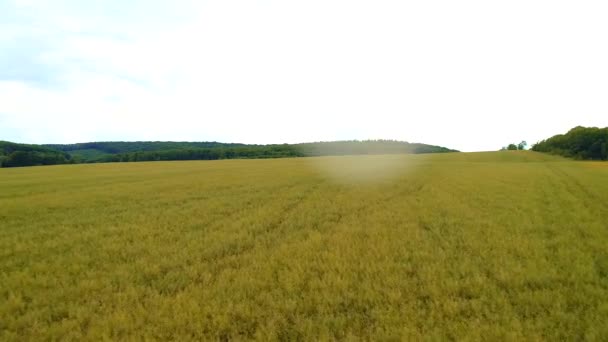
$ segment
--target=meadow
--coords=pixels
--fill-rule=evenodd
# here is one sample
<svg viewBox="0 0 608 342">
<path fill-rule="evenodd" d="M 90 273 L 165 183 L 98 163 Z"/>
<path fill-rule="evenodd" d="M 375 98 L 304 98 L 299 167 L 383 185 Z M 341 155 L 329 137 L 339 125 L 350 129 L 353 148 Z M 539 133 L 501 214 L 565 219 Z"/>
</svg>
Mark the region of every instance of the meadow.
<svg viewBox="0 0 608 342">
<path fill-rule="evenodd" d="M 608 162 L 579 162 L 529 151 L 236 160 L 90 164 L 0 169 L 0 341 L 89 340 L 427 340 L 605 340 L 608 335 Z"/>
</svg>

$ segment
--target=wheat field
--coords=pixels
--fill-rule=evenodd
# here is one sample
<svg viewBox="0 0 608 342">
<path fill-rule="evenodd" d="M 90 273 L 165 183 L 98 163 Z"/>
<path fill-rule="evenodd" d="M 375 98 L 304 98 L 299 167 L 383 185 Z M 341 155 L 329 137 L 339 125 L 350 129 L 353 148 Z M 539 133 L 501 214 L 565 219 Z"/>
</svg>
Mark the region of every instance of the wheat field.
<svg viewBox="0 0 608 342">
<path fill-rule="evenodd" d="M 463 340 L 604 340 L 608 334 L 608 162 L 577 162 L 532 152 L 509 152 L 273 159 L 99 164 L 0 169 L 0 341 L 91 340 Z"/>
</svg>

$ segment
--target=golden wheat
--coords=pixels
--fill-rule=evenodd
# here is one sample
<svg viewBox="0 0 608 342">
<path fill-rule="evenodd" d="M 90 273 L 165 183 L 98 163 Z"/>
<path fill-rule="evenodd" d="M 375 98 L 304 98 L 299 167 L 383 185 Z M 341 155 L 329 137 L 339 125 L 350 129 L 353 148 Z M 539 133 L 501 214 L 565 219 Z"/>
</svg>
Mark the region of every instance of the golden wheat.
<svg viewBox="0 0 608 342">
<path fill-rule="evenodd" d="M 569 161 L 531 152 L 502 152 L 398 156 L 356 156 L 266 160 L 239 160 L 78 165 L 11 169 L 0 169 L 0 340 L 183 340 L 210 339 L 321 340 L 347 339 L 598 340 L 608 336 L 608 163 Z"/>
</svg>

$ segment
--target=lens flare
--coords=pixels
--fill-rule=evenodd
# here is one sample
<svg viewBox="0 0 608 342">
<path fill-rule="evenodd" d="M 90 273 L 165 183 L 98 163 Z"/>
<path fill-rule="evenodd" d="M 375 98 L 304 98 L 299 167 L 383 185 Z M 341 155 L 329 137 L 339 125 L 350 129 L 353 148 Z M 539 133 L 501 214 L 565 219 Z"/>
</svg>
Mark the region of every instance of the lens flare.
<svg viewBox="0 0 608 342">
<path fill-rule="evenodd" d="M 402 155 L 394 154 L 392 155 L 364 155 L 342 156 L 315 157 L 307 158 L 310 163 L 319 173 L 337 183 L 348 184 L 364 184 L 384 182 L 390 182 L 410 171 L 412 165 L 408 161 L 408 156 Z"/>
</svg>

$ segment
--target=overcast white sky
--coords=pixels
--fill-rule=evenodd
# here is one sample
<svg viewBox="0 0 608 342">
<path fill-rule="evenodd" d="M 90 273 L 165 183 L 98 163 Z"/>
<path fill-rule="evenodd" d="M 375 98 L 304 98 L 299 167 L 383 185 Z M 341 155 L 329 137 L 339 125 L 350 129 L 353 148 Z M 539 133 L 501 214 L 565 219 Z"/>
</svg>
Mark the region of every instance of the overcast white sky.
<svg viewBox="0 0 608 342">
<path fill-rule="evenodd" d="M 67 143 L 106 140 L 171 140 L 273 143 L 353 139 L 394 139 L 440 145 L 465 151 L 495 150 L 513 141 L 528 140 L 529 144 L 579 125 L 608 127 L 608 1 L 392 1 L 314 0 L 238 1 L 0 0 L 0 140 L 33 143 Z"/>
</svg>

